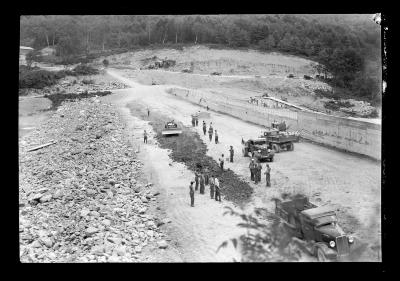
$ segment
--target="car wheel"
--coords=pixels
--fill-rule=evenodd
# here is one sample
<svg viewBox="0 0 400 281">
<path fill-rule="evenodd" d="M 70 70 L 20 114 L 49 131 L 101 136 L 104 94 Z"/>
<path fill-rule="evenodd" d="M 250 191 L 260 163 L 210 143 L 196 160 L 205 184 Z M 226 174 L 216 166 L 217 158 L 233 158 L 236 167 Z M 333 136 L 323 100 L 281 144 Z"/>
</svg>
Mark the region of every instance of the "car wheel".
<svg viewBox="0 0 400 281">
<path fill-rule="evenodd" d="M 324 251 L 323 252 L 322 248 L 318 247 L 317 250 L 317 258 L 319 262 L 325 262 L 327 261 Z"/>
</svg>

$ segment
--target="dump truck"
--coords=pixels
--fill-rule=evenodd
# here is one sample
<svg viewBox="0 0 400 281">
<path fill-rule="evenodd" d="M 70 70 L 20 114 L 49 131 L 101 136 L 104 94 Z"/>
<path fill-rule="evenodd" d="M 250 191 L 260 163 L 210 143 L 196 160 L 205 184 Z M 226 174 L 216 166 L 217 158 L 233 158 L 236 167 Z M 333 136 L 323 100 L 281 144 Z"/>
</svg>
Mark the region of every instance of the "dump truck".
<svg viewBox="0 0 400 281">
<path fill-rule="evenodd" d="M 171 121 L 170 121 L 165 124 L 165 128 L 162 132 L 162 135 L 167 136 L 174 135 L 178 135 L 182 133 L 182 130 L 178 128 L 178 126 L 173 120 Z"/>
<path fill-rule="evenodd" d="M 265 138 L 266 141 L 268 145 L 269 146 L 273 149 L 275 153 L 279 153 L 283 150 L 291 151 L 294 150 L 294 142 L 298 142 L 299 140 L 299 135 L 289 134 L 285 132 L 281 132 L 277 129 L 273 128 L 274 129 L 268 129 L 261 134 L 260 138 Z"/>
<path fill-rule="evenodd" d="M 355 247 L 355 237 L 346 234 L 339 225 L 335 210 L 331 207 L 327 206 L 319 206 L 312 204 L 306 196 L 300 195 L 285 200 L 275 199 L 275 213 L 283 223 L 287 231 L 293 236 L 306 241 L 311 242 L 309 251 L 320 261 L 340 261 L 346 258 Z"/>
<path fill-rule="evenodd" d="M 243 142 L 243 146 L 242 151 L 244 157 L 246 157 L 250 156 L 260 161 L 260 162 L 265 161 L 273 162 L 274 154 L 267 142 L 265 138 L 260 138 L 256 139 L 250 139 L 246 141 Z"/>
<path fill-rule="evenodd" d="M 271 127 L 268 129 L 276 129 L 282 135 L 291 136 L 295 139 L 294 142 L 298 142 L 300 138 L 300 134 L 296 131 L 296 132 L 288 130 L 290 126 L 287 126 L 285 122 L 279 122 L 275 121 L 271 123 Z"/>
</svg>

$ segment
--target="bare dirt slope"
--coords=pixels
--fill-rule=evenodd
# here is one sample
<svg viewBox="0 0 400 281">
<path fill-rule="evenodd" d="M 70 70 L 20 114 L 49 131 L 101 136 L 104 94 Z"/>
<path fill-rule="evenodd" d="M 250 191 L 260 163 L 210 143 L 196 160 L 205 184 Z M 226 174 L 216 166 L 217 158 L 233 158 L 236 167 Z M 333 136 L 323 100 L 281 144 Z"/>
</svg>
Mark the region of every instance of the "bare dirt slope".
<svg viewBox="0 0 400 281">
<path fill-rule="evenodd" d="M 312 66 L 315 62 L 299 57 L 274 53 L 263 53 L 253 50 L 222 50 L 210 49 L 204 46 L 184 48 L 182 50 L 169 49 L 145 50 L 115 55 L 108 57 L 111 67 L 127 69 L 132 77 L 137 81 L 144 84 L 173 84 L 193 88 L 200 88 L 205 89 L 210 88 L 217 89 L 228 95 L 233 91 L 254 91 L 248 93 L 245 97 L 267 93 L 272 97 L 283 98 L 292 103 L 318 111 L 340 116 L 349 116 L 364 117 L 374 109 L 366 104 L 360 105 L 356 103 L 351 108 L 336 110 L 325 108 L 325 103 L 330 100 L 315 94 L 317 89 L 330 91 L 331 87 L 325 83 L 316 79 L 308 80 L 304 79 L 304 75 L 315 77 L 316 73 Z M 145 67 L 155 59 L 171 59 L 176 61 L 176 65 L 165 70 L 147 70 L 139 71 L 140 68 Z M 191 61 L 195 64 L 193 74 L 180 73 L 184 69 L 189 69 Z M 211 72 L 220 72 L 222 76 L 211 76 Z M 294 74 L 295 78 L 286 78 L 290 74 Z M 102 58 L 95 62 L 100 65 Z M 353 113 L 349 113 L 349 109 L 353 109 Z"/>
<path fill-rule="evenodd" d="M 254 188 L 253 204 L 249 204 L 249 208 L 255 206 L 272 207 L 271 197 L 285 191 L 302 192 L 310 196 L 313 201 L 319 204 L 330 204 L 337 207 L 339 217 L 345 230 L 366 241 L 371 245 L 380 243 L 380 175 L 381 171 L 380 164 L 367 159 L 308 143 L 297 143 L 293 152 L 281 153 L 276 156 L 276 160 L 270 165 L 272 169 L 272 188 L 266 190 L 264 178 L 261 185 L 256 186 L 250 183 Z M 207 136 L 201 136 L 207 144 L 208 150 L 207 154 L 217 160 L 223 152 L 227 156 L 230 144 L 234 147 L 236 154 L 234 163 L 227 163 L 226 166 L 245 179 L 249 179 L 248 163 L 249 159 L 241 156 L 241 138 L 249 138 L 259 135 L 262 128 L 225 115 L 213 113 L 207 123 L 212 121 L 219 134 L 221 143 L 217 145 L 209 142 Z M 139 86 L 115 71 L 109 71 L 113 76 L 121 79 L 123 83 L 136 87 L 122 92 L 131 93 L 132 98 L 140 97 L 141 103 L 165 115 L 170 116 L 187 126 L 191 125 L 190 115 L 199 110 L 197 106 L 188 103 L 166 94 L 164 86 Z M 377 261 L 377 254 L 370 252 L 364 259 L 373 261 Z M 202 135 L 201 127 L 197 127 L 198 132 Z M 186 192 L 182 192 L 182 196 L 186 196 Z"/>
</svg>

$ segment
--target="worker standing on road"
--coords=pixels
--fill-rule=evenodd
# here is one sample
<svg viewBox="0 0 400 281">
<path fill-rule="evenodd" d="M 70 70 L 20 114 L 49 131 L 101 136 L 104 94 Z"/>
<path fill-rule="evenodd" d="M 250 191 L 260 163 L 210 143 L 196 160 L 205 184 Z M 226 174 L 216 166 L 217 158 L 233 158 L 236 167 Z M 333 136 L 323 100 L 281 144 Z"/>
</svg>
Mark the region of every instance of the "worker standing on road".
<svg viewBox="0 0 400 281">
<path fill-rule="evenodd" d="M 205 182 L 205 179 L 203 174 L 201 172 L 200 177 L 200 194 L 204 194 L 205 188 L 205 184 L 204 186 Z"/>
<path fill-rule="evenodd" d="M 207 106 L 207 112 L 209 109 L 208 104 Z"/>
<path fill-rule="evenodd" d="M 149 107 L 148 109 L 147 107 L 147 112 L 149 118 L 150 112 Z"/>
<path fill-rule="evenodd" d="M 254 181 L 254 168 L 255 162 L 254 164 L 254 159 L 252 159 L 249 165 L 249 167 L 251 175 L 251 181 Z"/>
<path fill-rule="evenodd" d="M 215 130 L 215 144 L 218 144 L 219 141 L 218 138 L 217 130 Z"/>
<path fill-rule="evenodd" d="M 195 119 L 192 115 L 192 126 L 195 127 Z"/>
<path fill-rule="evenodd" d="M 144 143 L 148 144 L 147 143 L 147 133 L 145 129 L 144 131 Z"/>
<path fill-rule="evenodd" d="M 230 162 L 232 163 L 233 162 L 233 158 L 234 154 L 233 146 L 230 146 L 230 151 L 229 149 L 230 155 Z"/>
<path fill-rule="evenodd" d="M 214 186 L 215 182 L 214 177 L 215 176 L 211 175 L 210 180 L 210 195 L 211 199 L 214 199 L 214 191 L 215 193 Z"/>
<path fill-rule="evenodd" d="M 257 165 L 256 169 L 257 171 L 257 182 L 255 183 L 261 182 L 261 174 L 262 166 L 260 162 L 258 162 Z"/>
<path fill-rule="evenodd" d="M 195 188 L 196 192 L 198 190 L 199 182 L 199 176 L 197 172 L 195 174 L 195 183 L 196 183 Z"/>
<path fill-rule="evenodd" d="M 209 135 L 209 139 L 211 143 L 212 140 L 213 130 L 211 124 L 208 131 Z"/>
<path fill-rule="evenodd" d="M 220 163 L 220 167 L 223 172 L 224 170 L 224 154 L 222 154 L 221 158 L 219 158 Z"/>
<path fill-rule="evenodd" d="M 209 172 L 208 168 L 205 168 L 204 176 L 205 178 L 205 185 L 209 185 Z"/>
<path fill-rule="evenodd" d="M 266 168 L 266 170 L 264 174 L 266 175 L 266 186 L 269 187 L 271 186 L 270 181 L 270 173 L 271 169 L 267 163 Z"/>
<path fill-rule="evenodd" d="M 206 124 L 204 120 L 203 122 L 203 132 L 205 136 L 206 134 Z"/>
<path fill-rule="evenodd" d="M 221 203 L 221 199 L 220 186 L 219 181 L 217 177 L 216 176 L 214 181 L 215 191 L 215 199 L 216 201 L 220 201 Z"/>
<path fill-rule="evenodd" d="M 195 119 L 196 126 L 198 126 L 198 118 Z"/>
<path fill-rule="evenodd" d="M 259 173 L 258 163 L 254 163 L 253 174 L 254 172 L 254 183 L 256 184 L 258 183 Z"/>
<path fill-rule="evenodd" d="M 249 165 L 250 171 L 250 178 L 253 182 L 254 181 L 254 177 L 255 171 L 254 172 L 255 164 L 257 163 L 254 163 L 254 159 L 251 159 L 251 161 Z"/>
<path fill-rule="evenodd" d="M 191 203 L 191 207 L 194 207 L 194 193 L 193 186 L 193 182 L 192 180 L 189 187 L 190 191 L 189 191 Z"/>
</svg>

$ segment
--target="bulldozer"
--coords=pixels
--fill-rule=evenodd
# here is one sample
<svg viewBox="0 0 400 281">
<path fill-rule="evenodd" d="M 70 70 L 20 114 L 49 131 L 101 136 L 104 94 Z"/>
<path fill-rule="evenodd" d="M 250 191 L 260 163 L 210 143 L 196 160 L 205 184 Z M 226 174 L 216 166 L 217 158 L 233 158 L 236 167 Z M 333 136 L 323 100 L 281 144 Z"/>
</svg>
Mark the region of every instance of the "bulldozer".
<svg viewBox="0 0 400 281">
<path fill-rule="evenodd" d="M 166 129 L 162 130 L 162 135 L 165 136 L 178 135 L 182 133 L 182 130 L 178 128 L 178 126 L 173 120 L 168 122 L 165 124 L 165 128 Z"/>
</svg>

